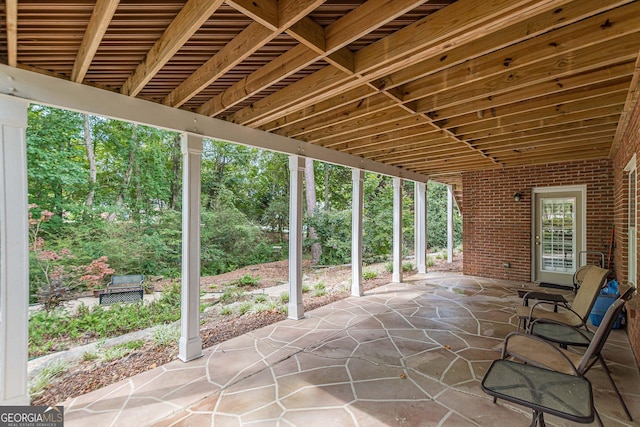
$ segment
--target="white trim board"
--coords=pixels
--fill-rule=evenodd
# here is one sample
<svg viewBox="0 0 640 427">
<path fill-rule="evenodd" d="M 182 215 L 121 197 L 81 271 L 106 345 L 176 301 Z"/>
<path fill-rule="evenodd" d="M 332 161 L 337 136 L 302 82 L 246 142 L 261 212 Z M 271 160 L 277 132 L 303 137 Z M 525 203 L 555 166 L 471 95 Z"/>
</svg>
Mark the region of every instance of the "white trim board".
<svg viewBox="0 0 640 427">
<path fill-rule="evenodd" d="M 10 96 L 22 98 L 35 103 L 112 118 L 195 135 L 288 154 L 308 157 L 324 162 L 363 170 L 417 182 L 427 182 L 428 176 L 392 166 L 278 135 L 175 108 L 97 88 L 37 73 L 0 64 L 0 96 Z"/>
</svg>

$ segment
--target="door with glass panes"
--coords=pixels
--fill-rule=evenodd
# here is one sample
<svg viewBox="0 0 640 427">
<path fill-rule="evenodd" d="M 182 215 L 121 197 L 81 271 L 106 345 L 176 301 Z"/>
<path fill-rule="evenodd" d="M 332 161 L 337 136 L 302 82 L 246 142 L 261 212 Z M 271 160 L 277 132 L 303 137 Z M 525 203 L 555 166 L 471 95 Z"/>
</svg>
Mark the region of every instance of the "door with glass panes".
<svg viewBox="0 0 640 427">
<path fill-rule="evenodd" d="M 580 265 L 579 253 L 584 250 L 584 228 L 583 205 L 584 197 L 583 190 L 575 190 L 541 191 L 535 192 L 534 203 L 534 213 L 535 223 L 534 244 L 535 256 L 534 281 L 568 286 L 572 286 L 574 272 Z"/>
</svg>

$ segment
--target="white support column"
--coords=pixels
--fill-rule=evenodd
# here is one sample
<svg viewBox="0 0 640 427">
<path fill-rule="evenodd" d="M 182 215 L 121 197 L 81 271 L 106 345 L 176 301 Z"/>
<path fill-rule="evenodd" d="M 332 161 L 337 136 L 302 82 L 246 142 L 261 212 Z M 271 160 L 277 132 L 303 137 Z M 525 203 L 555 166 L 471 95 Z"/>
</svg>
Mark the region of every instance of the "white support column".
<svg viewBox="0 0 640 427">
<path fill-rule="evenodd" d="M 351 253 L 352 279 L 351 292 L 352 296 L 360 296 L 364 295 L 364 290 L 362 278 L 362 250 L 363 228 L 363 191 L 364 171 L 357 169 L 352 169 L 352 249 Z"/>
<path fill-rule="evenodd" d="M 288 319 L 302 319 L 304 316 L 304 308 L 302 298 L 302 242 L 303 198 L 303 176 L 305 165 L 305 158 L 297 155 L 293 155 L 289 156 L 290 178 L 289 224 L 289 294 Z"/>
<path fill-rule="evenodd" d="M 26 143 L 27 112 L 29 103 L 22 99 L 0 96 L 0 259 L 0 405 L 29 405 L 30 400 L 27 388 L 29 273 L 29 252 L 27 164 Z"/>
<path fill-rule="evenodd" d="M 453 244 L 454 246 L 453 237 L 453 186 L 448 184 L 447 189 L 448 196 L 447 199 L 447 262 L 449 263 L 453 262 Z"/>
<path fill-rule="evenodd" d="M 392 276 L 392 282 L 402 282 L 402 191 L 403 179 L 395 177 L 393 179 L 393 187 L 394 191 L 393 196 L 393 244 L 392 263 L 393 267 Z"/>
<path fill-rule="evenodd" d="M 203 356 L 200 333 L 200 231 L 201 217 L 200 212 L 201 190 L 201 156 L 203 149 L 202 138 L 183 133 L 181 146 L 183 157 L 182 239 L 182 273 L 181 308 L 181 336 L 179 342 L 179 359 L 186 362 Z"/>
<path fill-rule="evenodd" d="M 414 188 L 415 208 L 415 257 L 417 269 L 419 274 L 424 274 L 427 272 L 426 261 L 426 248 L 427 244 L 426 221 L 426 183 L 415 182 Z"/>
</svg>

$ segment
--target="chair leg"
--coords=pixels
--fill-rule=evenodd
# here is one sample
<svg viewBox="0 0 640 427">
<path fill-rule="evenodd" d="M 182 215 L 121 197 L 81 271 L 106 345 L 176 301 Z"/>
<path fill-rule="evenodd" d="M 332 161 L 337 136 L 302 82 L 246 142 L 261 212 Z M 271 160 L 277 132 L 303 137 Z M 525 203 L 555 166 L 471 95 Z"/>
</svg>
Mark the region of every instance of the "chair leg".
<svg viewBox="0 0 640 427">
<path fill-rule="evenodd" d="M 599 426 L 600 427 L 604 427 L 603 423 L 596 408 L 595 409 L 595 405 L 594 408 L 594 414 L 597 422 Z"/>
<path fill-rule="evenodd" d="M 531 427 L 537 427 L 535 426 L 542 427 L 546 427 L 546 426 L 544 418 L 544 413 L 536 410 L 534 410 L 533 413 L 532 422 L 530 426 Z"/>
<path fill-rule="evenodd" d="M 624 401 L 622 396 L 617 387 L 610 373 L 610 371 L 603 358 L 600 354 L 598 357 L 599 361 L 605 372 L 618 398 L 629 421 L 633 421 L 632 417 Z"/>
</svg>

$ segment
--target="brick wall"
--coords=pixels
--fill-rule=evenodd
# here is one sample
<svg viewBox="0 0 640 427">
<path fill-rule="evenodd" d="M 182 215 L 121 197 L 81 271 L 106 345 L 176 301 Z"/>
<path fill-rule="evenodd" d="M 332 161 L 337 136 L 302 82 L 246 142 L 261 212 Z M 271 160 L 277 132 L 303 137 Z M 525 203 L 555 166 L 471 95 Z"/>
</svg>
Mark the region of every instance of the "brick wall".
<svg viewBox="0 0 640 427">
<path fill-rule="evenodd" d="M 628 247 L 627 231 L 628 221 L 627 217 L 628 205 L 628 195 L 627 174 L 623 171 L 635 153 L 636 155 L 636 164 L 640 164 L 640 103 L 637 103 L 630 117 L 629 123 L 621 140 L 613 161 L 615 195 L 614 210 L 616 233 L 616 240 L 615 261 L 617 266 L 616 273 L 617 280 L 622 283 L 626 282 L 628 277 L 627 263 Z M 628 313 L 628 326 L 627 331 L 636 356 L 636 360 L 640 362 L 640 303 L 637 295 L 626 305 Z M 639 268 L 640 261 L 636 260 Z M 636 285 L 639 282 L 636 277 Z"/>
<path fill-rule="evenodd" d="M 531 167 L 509 168 L 463 174 L 463 189 L 464 211 L 463 222 L 464 274 L 520 281 L 531 281 L 531 200 L 533 187 L 541 187 L 586 185 L 586 231 L 588 251 L 605 251 L 609 240 L 614 218 L 614 185 L 612 161 L 602 160 L 550 164 Z M 516 191 L 524 196 L 520 202 L 513 201 Z M 509 263 L 509 268 L 504 267 L 503 263 Z"/>
</svg>

